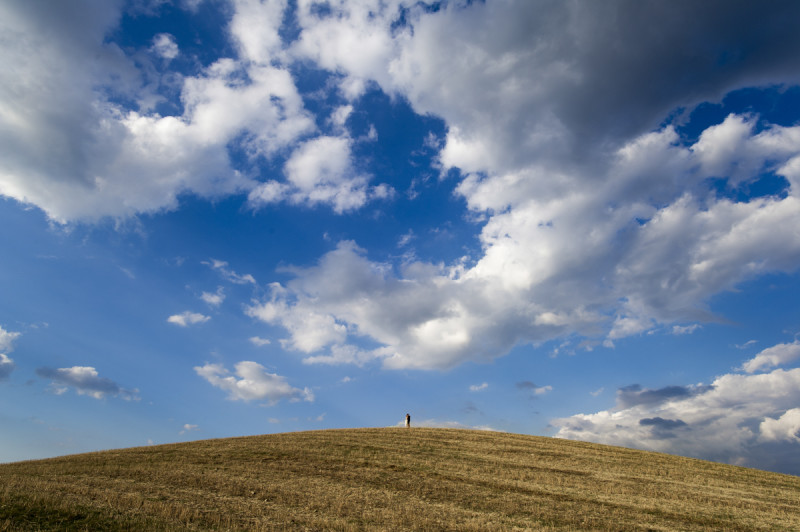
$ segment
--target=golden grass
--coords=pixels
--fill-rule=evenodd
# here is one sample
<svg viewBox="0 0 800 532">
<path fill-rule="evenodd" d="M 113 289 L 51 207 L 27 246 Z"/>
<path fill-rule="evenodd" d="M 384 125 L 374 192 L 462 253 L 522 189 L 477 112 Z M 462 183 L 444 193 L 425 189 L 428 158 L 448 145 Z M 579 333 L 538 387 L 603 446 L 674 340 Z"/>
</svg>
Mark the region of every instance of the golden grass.
<svg viewBox="0 0 800 532">
<path fill-rule="evenodd" d="M 661 454 L 541 437 L 464 430 L 387 428 L 316 431 L 205 441 L 93 453 L 43 460 L 0 465 L 0 530 L 482 530 L 800 530 L 800 478 L 796 477 Z"/>
</svg>

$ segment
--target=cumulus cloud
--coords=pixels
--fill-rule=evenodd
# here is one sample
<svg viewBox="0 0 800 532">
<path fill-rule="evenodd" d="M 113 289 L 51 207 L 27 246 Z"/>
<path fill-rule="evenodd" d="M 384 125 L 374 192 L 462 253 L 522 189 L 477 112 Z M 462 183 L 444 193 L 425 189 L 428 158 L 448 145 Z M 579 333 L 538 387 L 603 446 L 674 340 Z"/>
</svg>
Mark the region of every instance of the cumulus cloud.
<svg viewBox="0 0 800 532">
<path fill-rule="evenodd" d="M 689 192 L 712 176 L 703 169 L 704 152 L 695 150 L 697 144 L 708 146 L 719 136 L 702 134 L 697 142 L 684 147 L 671 126 L 634 140 L 619 149 L 600 180 L 590 188 L 581 186 L 582 176 L 550 175 L 551 191 L 564 183 L 564 195 L 548 197 L 551 192 L 507 191 L 528 180 L 520 176 L 507 183 L 490 178 L 467 178 L 460 186 L 466 198 L 481 200 L 472 208 L 493 212 L 481 231 L 482 255 L 468 268 L 461 262 L 449 266 L 414 262 L 399 267 L 370 261 L 353 242 L 342 242 L 313 267 L 293 269 L 296 279 L 285 286 L 274 285 L 272 301 L 260 304 L 262 320 L 283 324 L 292 334 L 286 345 L 307 353 L 348 342 L 348 337 L 367 336 L 385 346 L 358 357 L 380 358 L 387 367 L 448 367 L 464 361 L 499 356 L 518 343 L 546 341 L 572 333 L 611 347 L 615 340 L 657 329 L 662 323 L 716 320 L 705 305 L 712 295 L 769 271 L 795 272 L 800 264 L 800 236 L 793 228 L 800 224 L 800 205 L 793 161 L 800 153 L 791 140 L 800 134 L 800 128 L 770 127 L 753 134 L 751 118 L 731 116 L 721 124 L 745 124 L 749 133 L 725 165 L 771 168 L 790 182 L 785 195 L 761 197 L 742 202 Z M 651 182 L 643 179 L 667 167 L 675 171 Z M 696 323 L 673 328 L 675 333 L 694 331 Z M 716 169 L 722 156 L 714 155 Z"/>
<path fill-rule="evenodd" d="M 673 324 L 674 334 L 688 334 L 713 317 L 706 304 L 713 295 L 766 272 L 794 272 L 800 265 L 800 238 L 794 229 L 800 222 L 800 157 L 798 128 L 759 123 L 759 116 L 731 115 L 689 140 L 674 123 L 659 127 L 670 114 L 751 84 L 798 81 L 789 50 L 800 50 L 800 36 L 781 30 L 762 40 L 761 31 L 797 8 L 784 2 L 768 12 L 746 5 L 726 6 L 726 24 L 718 24 L 718 4 L 640 4 L 636 6 L 522 2 L 446 4 L 435 10 L 393 2 L 332 3 L 323 11 L 301 3 L 296 14 L 301 35 L 288 52 L 345 76 L 341 90 L 370 79 L 388 92 L 403 94 L 418 112 L 442 116 L 449 128 L 438 156 L 442 169 L 460 169 L 457 192 L 485 221 L 480 236 L 481 254 L 450 265 L 416 263 L 396 265 L 370 261 L 355 244 L 343 242 L 311 268 L 294 270 L 298 278 L 284 286 L 274 285 L 271 300 L 252 305 L 249 314 L 285 326 L 290 335 L 283 345 L 307 354 L 321 351 L 306 361 L 357 362 L 376 358 L 388 367 L 440 368 L 501 355 L 517 344 L 574 335 L 612 347 L 617 340 Z M 754 182 L 767 173 L 781 177 L 788 185 L 780 194 L 741 201 L 714 194 L 709 179 L 724 179 L 731 191 Z M 299 150 L 287 170 L 292 182 L 316 184 L 317 175 L 336 174 Z M 270 181 L 257 192 L 264 201 L 276 201 L 289 195 L 288 185 Z M 726 56 L 732 63 L 720 70 L 718 51 L 738 49 L 745 42 L 752 53 Z M 357 347 L 362 336 L 383 346 L 366 351 Z M 331 148 L 345 141 L 327 138 L 310 141 Z M 660 21 L 658 32 L 641 31 L 654 17 Z M 343 149 L 328 159 L 344 168 Z M 349 292 L 335 290 L 335 286 L 353 287 Z"/>
<path fill-rule="evenodd" d="M 291 4 L 298 34 L 291 43 L 282 42 L 280 29 L 290 3 L 233 0 L 227 32 L 236 51 L 182 76 L 175 116 L 162 116 L 151 110 L 162 95 L 148 83 L 133 57 L 108 39 L 121 18 L 117 3 L 83 0 L 79 7 L 51 9 L 16 0 L 0 6 L 0 33 L 8 36 L 0 57 L 6 68 L 0 77 L 0 194 L 40 207 L 55 221 L 131 215 L 176 207 L 181 193 L 212 197 L 244 192 L 254 209 L 277 202 L 325 206 L 344 213 L 393 192 L 358 166 L 345 124 L 368 86 L 405 99 L 420 114 L 441 117 L 448 129 L 443 143 L 434 145 L 442 175 L 457 175 L 456 192 L 481 222 L 480 252 L 450 264 L 413 262 L 394 265 L 372 260 L 353 243 L 344 243 L 249 307 L 248 314 L 288 330 L 282 345 L 302 353 L 308 363 L 366 363 L 374 359 L 391 368 L 442 368 L 503 355 L 515 345 L 576 336 L 587 345 L 606 344 L 680 322 L 676 334 L 714 317 L 706 306 L 711 296 L 766 272 L 795 272 L 800 264 L 800 167 L 799 128 L 764 123 L 758 116 L 733 114 L 690 138 L 679 128 L 694 107 L 743 87 L 796 83 L 800 35 L 782 22 L 798 16 L 796 2 L 774 2 L 770 9 L 718 1 L 669 3 L 449 2 L 434 5 L 398 0 Z M 305 106 L 290 68 L 301 62 L 325 70 L 341 89 L 326 129 Z M 722 179 L 730 191 L 751 184 L 767 173 L 787 183 L 781 194 L 740 201 L 711 190 L 708 179 Z M 230 283 L 256 284 L 252 275 L 237 275 L 222 261 L 210 262 Z M 158 36 L 162 58 L 176 53 L 177 39 Z M 263 160 L 282 166 L 282 176 L 260 176 Z M 228 151 L 233 145 L 243 157 L 233 169 Z"/>
<path fill-rule="evenodd" d="M 265 400 L 271 405 L 283 399 L 294 401 L 306 400 L 313 403 L 314 395 L 310 388 L 301 389 L 290 387 L 285 377 L 270 373 L 261 365 L 252 361 L 244 361 L 236 363 L 234 375 L 220 364 L 209 363 L 194 368 L 195 372 L 206 380 L 212 385 L 228 393 L 228 398 L 232 400 L 242 400 L 246 402 L 254 400 Z"/>
<path fill-rule="evenodd" d="M 760 424 L 760 439 L 764 441 L 786 441 L 794 443 L 800 443 L 800 408 L 796 408 L 785 411 L 778 419 L 767 418 Z"/>
<path fill-rule="evenodd" d="M 475 392 L 482 391 L 488 388 L 489 387 L 488 383 L 485 382 L 479 385 L 470 385 L 469 389 L 471 392 Z"/>
<path fill-rule="evenodd" d="M 212 307 L 217 307 L 222 304 L 225 299 L 224 288 L 220 286 L 217 291 L 213 293 L 203 291 L 200 298 Z"/>
<path fill-rule="evenodd" d="M 435 113 L 451 125 L 442 159 L 449 166 L 458 166 L 467 171 L 506 171 L 527 166 L 540 158 L 566 157 L 567 152 L 591 150 L 604 141 L 634 136 L 657 126 L 670 111 L 706 100 L 715 100 L 727 91 L 771 79 L 798 80 L 790 60 L 800 44 L 797 36 L 777 22 L 796 13 L 796 6 L 784 1 L 765 11 L 749 5 L 718 2 L 661 5 L 657 3 L 596 5 L 590 3 L 526 2 L 447 3 L 434 10 L 421 3 L 369 0 L 354 2 L 331 2 L 326 10 L 317 10 L 312 2 L 300 3 L 296 17 L 302 33 L 290 52 L 348 78 L 341 84 L 347 95 L 354 92 L 347 87 L 363 87 L 363 79 L 375 81 L 388 92 L 404 94 L 419 113 Z M 659 20 L 658 31 L 645 31 L 653 20 Z M 773 28 L 768 40 L 761 33 L 765 27 Z M 725 24 L 718 20 L 721 9 L 726 13 Z M 724 55 L 727 68 L 718 68 Z M 747 47 L 748 53 L 731 53 Z"/>
<path fill-rule="evenodd" d="M 80 395 L 87 395 L 96 399 L 102 399 L 108 396 L 120 397 L 125 400 L 139 400 L 137 389 L 129 390 L 123 388 L 108 378 L 101 377 L 94 367 L 84 366 L 75 366 L 68 368 L 58 368 L 58 369 L 43 367 L 36 370 L 38 376 L 51 380 L 54 392 L 59 395 L 65 393 L 70 386 Z"/>
<path fill-rule="evenodd" d="M 778 369 L 756 375 L 733 373 L 716 377 L 710 385 L 671 386 L 658 389 L 647 389 L 635 384 L 617 391 L 617 403 L 615 408 L 590 414 L 577 414 L 567 418 L 552 420 L 551 424 L 559 429 L 555 436 L 671 453 L 730 463 L 799 474 L 796 455 L 800 448 L 800 368 Z"/>
<path fill-rule="evenodd" d="M 7 331 L 0 326 L 0 380 L 6 379 L 12 373 L 16 366 L 13 360 L 6 354 L 13 351 L 13 343 L 22 333 Z"/>
<path fill-rule="evenodd" d="M 22 333 L 8 331 L 0 327 L 0 352 L 8 353 L 13 351 L 13 343 Z"/>
<path fill-rule="evenodd" d="M 183 327 L 200 323 L 204 323 L 210 320 L 211 318 L 202 314 L 189 311 L 184 311 L 183 313 L 169 316 L 167 322 Z"/>
<path fill-rule="evenodd" d="M 288 181 L 284 184 L 273 180 L 262 183 L 251 191 L 248 197 L 251 206 L 256 207 L 275 202 L 286 201 L 297 204 L 329 204 L 337 214 L 361 207 L 372 198 L 386 198 L 389 194 L 389 189 L 385 184 L 374 187 L 368 185 L 370 177 L 357 171 L 354 166 L 351 150 L 352 141 L 346 137 L 321 136 L 304 142 L 293 152 L 283 168 Z"/>
<path fill-rule="evenodd" d="M 269 156 L 316 128 L 310 115 L 305 109 L 287 68 L 270 61 L 272 49 L 267 43 L 268 28 L 239 23 L 256 11 L 282 9 L 279 3 L 234 2 L 234 17 L 229 28 L 234 41 L 241 43 L 242 58 L 221 58 L 196 73 L 180 78 L 180 115 L 164 116 L 152 111 L 153 103 L 164 99 L 144 66 L 140 69 L 135 49 L 129 53 L 107 39 L 121 17 L 120 3 L 91 0 L 82 0 L 76 5 L 54 7 L 20 1 L 4 2 L 0 12 L 0 32 L 7 37 L 0 58 L 7 67 L 2 75 L 0 139 L 0 194 L 43 209 L 53 221 L 94 220 L 104 216 L 123 217 L 177 207 L 179 194 L 191 193 L 203 197 L 218 197 L 251 189 L 257 183 L 232 167 L 227 149 L 233 141 L 252 157 Z M 174 58 L 179 52 L 174 36 L 159 34 L 152 43 L 152 51 L 164 59 Z M 132 107 L 122 106 L 121 101 L 136 102 Z"/>
<path fill-rule="evenodd" d="M 767 369 L 793 361 L 800 358 L 800 341 L 796 340 L 794 342 L 780 344 L 764 349 L 752 359 L 746 362 L 743 366 L 744 371 L 748 373 L 753 373 L 762 369 Z"/>
<path fill-rule="evenodd" d="M 164 33 L 159 33 L 153 39 L 151 49 L 156 54 L 164 59 L 171 60 L 178 56 L 179 52 L 179 49 L 174 37 L 170 34 Z"/>
</svg>

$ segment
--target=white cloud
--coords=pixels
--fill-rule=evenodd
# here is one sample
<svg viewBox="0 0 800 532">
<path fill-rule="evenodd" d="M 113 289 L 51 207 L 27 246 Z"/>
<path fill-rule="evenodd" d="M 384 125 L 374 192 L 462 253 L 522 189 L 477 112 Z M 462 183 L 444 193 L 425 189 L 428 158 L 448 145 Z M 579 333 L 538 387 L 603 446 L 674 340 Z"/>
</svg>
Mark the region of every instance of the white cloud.
<svg viewBox="0 0 800 532">
<path fill-rule="evenodd" d="M 550 422 L 560 429 L 555 436 L 671 453 L 798 474 L 800 470 L 795 459 L 800 443 L 800 368 L 786 370 L 780 369 L 756 375 L 728 374 L 717 377 L 710 385 L 672 386 L 659 389 L 647 389 L 637 385 L 618 389 L 616 408 L 589 414 L 578 414 Z"/>
<path fill-rule="evenodd" d="M 194 424 L 190 424 L 186 423 L 183 427 L 179 434 L 182 435 L 188 432 L 195 431 L 199 430 L 199 429 L 198 425 Z"/>
<path fill-rule="evenodd" d="M 37 375 L 51 380 L 54 392 L 57 396 L 65 393 L 69 387 L 73 387 L 79 395 L 87 395 L 96 399 L 102 399 L 108 396 L 115 396 L 127 400 L 139 400 L 137 389 L 129 390 L 122 388 L 117 384 L 109 379 L 100 376 L 94 367 L 84 366 L 75 366 L 68 368 L 60 368 L 56 369 L 44 367 L 36 370 Z"/>
<path fill-rule="evenodd" d="M 160 33 L 153 37 L 151 49 L 156 54 L 164 59 L 171 60 L 178 56 L 179 52 L 179 49 L 174 37 L 170 34 L 166 33 Z"/>
<path fill-rule="evenodd" d="M 418 113 L 442 118 L 448 128 L 443 144 L 435 143 L 441 170 L 460 169 L 457 192 L 481 220 L 480 253 L 451 264 L 384 264 L 367 260 L 367 252 L 343 245 L 325 256 L 247 311 L 251 316 L 286 327 L 285 347 L 305 353 L 309 362 L 362 364 L 374 358 L 393 368 L 447 368 L 463 362 L 500 356 L 517 344 L 575 335 L 587 338 L 587 345 L 613 341 L 675 323 L 697 323 L 713 318 L 706 305 L 712 295 L 769 271 L 795 272 L 800 264 L 800 148 L 800 128 L 762 124 L 757 116 L 732 115 L 702 132 L 693 144 L 674 125 L 660 126 L 670 114 L 746 86 L 798 82 L 795 58 L 800 47 L 797 31 L 762 31 L 773 18 L 794 15 L 743 4 L 727 6 L 725 24 L 719 24 L 717 5 L 689 3 L 610 9 L 592 4 L 509 2 L 444 3 L 436 10 L 397 0 L 332 1 L 325 10 L 310 1 L 297 2 L 298 40 L 281 44 L 280 29 L 287 2 L 233 1 L 228 32 L 237 57 L 221 58 L 182 79 L 180 116 L 160 116 L 151 110 L 159 92 L 148 85 L 133 58 L 107 40 L 121 16 L 117 5 L 86 0 L 81 9 L 51 12 L 26 2 L 5 2 L 0 9 L 0 28 L 10 44 L 1 50 L 0 81 L 0 194 L 43 208 L 53 220 L 91 219 L 173 209 L 184 192 L 206 197 L 246 192 L 253 208 L 280 201 L 350 211 L 393 192 L 387 184 L 369 185 L 371 177 L 359 168 L 344 126 L 358 98 L 371 83 L 407 100 Z M 333 73 L 347 102 L 333 111 L 327 135 L 305 108 L 288 66 L 300 60 Z M 731 186 L 752 184 L 765 170 L 784 177 L 790 184 L 786 195 L 739 202 L 717 197 L 707 188 L 708 177 L 727 178 Z M 284 180 L 254 181 L 258 161 L 285 158 Z M 723 69 L 714 50 L 734 50 L 744 40 L 760 43 L 749 54 L 732 54 Z M 222 261 L 210 262 L 230 283 L 255 284 L 254 276 L 236 274 Z M 227 150 L 233 142 L 245 155 L 234 171 Z M 109 94 L 138 102 L 135 111 L 120 107 Z M 658 32 L 642 32 L 654 18 L 660 21 Z M 380 347 L 360 349 L 362 337 Z M 338 284 L 355 287 L 349 293 L 335 290 Z M 72 11 L 91 14 L 79 19 L 68 18 Z M 699 37 L 710 45 L 697 51 Z"/>
<path fill-rule="evenodd" d="M 485 382 L 479 385 L 470 385 L 469 389 L 471 392 L 475 392 L 482 391 L 488 388 L 489 384 Z"/>
<path fill-rule="evenodd" d="M 214 270 L 220 273 L 221 276 L 228 281 L 234 284 L 255 284 L 256 282 L 255 278 L 250 274 L 239 274 L 229 268 L 228 267 L 228 262 L 214 259 L 210 259 L 210 261 L 204 261 L 201 263 L 207 265 Z"/>
<path fill-rule="evenodd" d="M 306 141 L 295 150 L 285 164 L 284 169 L 288 182 L 284 184 L 272 180 L 262 183 L 251 191 L 248 198 L 251 205 L 256 208 L 269 203 L 280 201 L 287 201 L 297 204 L 329 204 L 337 214 L 358 208 L 371 199 L 386 197 L 386 184 L 371 188 L 368 184 L 370 177 L 357 171 L 354 166 L 351 150 L 352 141 L 347 137 L 322 136 Z"/>
<path fill-rule="evenodd" d="M 16 367 L 14 361 L 6 354 L 13 351 L 13 343 L 22 333 L 6 331 L 0 325 L 0 380 L 7 379 Z"/>
<path fill-rule="evenodd" d="M 800 224 L 800 196 L 794 187 L 787 194 L 737 202 L 722 198 L 700 197 L 685 191 L 686 182 L 695 186 L 709 177 L 693 147 L 675 144 L 675 132 L 670 126 L 624 145 L 593 187 L 583 187 L 581 175 L 549 175 L 554 185 L 534 197 L 526 188 L 510 195 L 511 209 L 506 201 L 480 192 L 481 187 L 497 181 L 489 176 L 473 183 L 474 190 L 463 192 L 471 202 L 480 197 L 477 207 L 492 212 L 481 233 L 482 254 L 471 267 L 412 263 L 402 265 L 397 276 L 390 265 L 370 262 L 355 244 L 344 242 L 310 268 L 292 270 L 298 278 L 281 288 L 269 303 L 273 323 L 282 323 L 293 334 L 286 346 L 309 353 L 365 335 L 385 346 L 366 355 L 383 360 L 387 367 L 445 368 L 469 360 L 499 356 L 518 343 L 545 341 L 572 333 L 612 347 L 614 341 L 674 322 L 715 320 L 705 305 L 711 296 L 764 273 L 774 271 L 795 272 L 800 264 L 800 235 L 793 229 Z M 800 134 L 800 128 L 770 128 L 741 140 L 747 146 L 736 151 L 751 167 L 785 168 L 790 140 Z M 679 172 L 651 184 L 636 178 L 667 167 Z M 499 187 L 505 191 L 526 180 L 521 178 Z M 566 187 L 563 195 L 548 196 L 562 184 Z M 700 137 L 707 148 L 715 137 Z M 336 290 L 336 286 L 352 287 L 349 291 Z M 680 326 L 673 332 L 690 332 Z"/>
<path fill-rule="evenodd" d="M 185 327 L 199 323 L 204 323 L 210 320 L 210 317 L 202 314 L 189 311 L 182 312 L 184 313 L 168 316 L 167 322 L 183 327 Z"/>
<path fill-rule="evenodd" d="M 329 120 L 334 127 L 340 132 L 345 133 L 346 131 L 345 125 L 347 120 L 353 112 L 353 105 L 343 105 L 336 108 L 331 114 Z"/>
<path fill-rule="evenodd" d="M 80 4 L 55 8 L 22 2 L 5 2 L 0 9 L 0 32 L 8 38 L 0 53 L 0 61 L 7 66 L 0 75 L 0 113 L 4 117 L 0 130 L 0 195 L 40 207 L 54 221 L 93 220 L 106 216 L 121 217 L 176 208 L 179 194 L 188 193 L 211 198 L 249 190 L 257 184 L 231 166 L 227 149 L 235 141 L 252 157 L 270 156 L 316 128 L 304 106 L 288 70 L 265 54 L 272 50 L 259 44 L 267 35 L 266 27 L 238 24 L 246 16 L 251 23 L 283 9 L 280 4 L 236 3 L 230 30 L 233 39 L 242 43 L 242 59 L 221 58 L 201 71 L 178 79 L 183 113 L 178 116 L 163 116 L 151 111 L 163 98 L 158 91 L 160 81 L 153 79 L 138 50 L 123 50 L 106 39 L 121 18 L 120 4 L 98 0 L 80 0 Z M 176 39 L 162 33 L 153 41 L 153 51 L 167 59 L 178 53 Z M 135 101 L 133 108 L 122 107 L 121 101 Z M 249 58 L 250 52 L 263 54 L 257 58 Z"/>
<path fill-rule="evenodd" d="M 289 3 L 281 1 L 234 0 L 226 33 L 236 48 L 235 57 L 224 57 L 180 79 L 181 115 L 163 117 L 152 110 L 163 98 L 136 50 L 122 49 L 109 40 L 121 20 L 121 5 L 100 0 L 80 0 L 79 6 L 53 8 L 17 1 L 3 3 L 0 33 L 8 36 L 0 61 L 7 66 L 0 80 L 3 123 L 0 132 L 0 194 L 42 208 L 51 219 L 62 222 L 106 216 L 121 217 L 176 208 L 180 194 L 214 197 L 247 192 L 253 207 L 276 201 L 328 205 L 341 213 L 392 193 L 387 184 L 369 187 L 365 173 L 353 170 L 346 137 L 318 136 L 299 145 L 299 141 L 319 132 L 294 83 L 289 66 L 305 60 L 336 75 L 345 98 L 356 99 L 374 81 L 388 94 L 404 96 L 418 112 L 444 118 L 449 132 L 439 155 L 444 170 L 457 166 L 467 176 L 459 189 L 473 209 L 498 211 L 500 204 L 524 205 L 539 195 L 577 206 L 569 196 L 604 178 L 594 173 L 607 159 L 606 147 L 619 147 L 659 125 L 667 114 L 747 85 L 791 83 L 798 79 L 793 60 L 800 45 L 793 31 L 762 31 L 775 16 L 791 20 L 794 8 L 761 10 L 747 4 L 726 7 L 726 24 L 720 24 L 714 6 L 686 3 L 630 9 L 556 3 L 545 6 L 529 2 L 447 3 L 434 11 L 417 2 L 376 0 L 328 3 L 322 11 L 314 1 L 297 2 L 298 40 L 283 44 L 280 31 Z M 761 164 L 748 145 L 753 125 L 742 117 L 733 117 L 702 135 L 693 152 L 702 174 L 724 172 L 734 182 L 745 182 Z M 654 146 L 667 165 L 650 164 L 651 178 L 626 183 L 626 195 L 635 189 L 675 195 L 657 179 L 682 165 Z M 286 182 L 253 180 L 258 159 L 292 151 Z M 162 32 L 150 44 L 154 52 L 167 60 L 179 53 L 176 37 Z M 730 50 L 745 41 L 760 43 L 749 54 L 732 54 L 723 69 L 714 50 Z M 800 159 L 788 159 L 782 168 L 791 182 L 798 181 Z M 331 116 L 334 128 L 342 128 L 351 107 L 342 104 Z M 226 150 L 234 143 L 248 159 L 234 169 Z M 641 33 L 655 17 L 660 21 L 659 32 Z M 587 215 L 600 216 L 605 205 L 598 201 Z M 710 44 L 698 53 L 694 35 Z M 312 166 L 320 170 L 321 180 L 304 172 Z M 197 9 L 197 0 L 183 0 L 187 9 Z M 525 208 L 553 210 L 547 202 Z M 133 101 L 136 105 L 124 108 L 119 101 Z M 615 46 L 608 46 L 608 35 L 613 33 Z"/>
<path fill-rule="evenodd" d="M 16 339 L 21 335 L 21 333 L 4 330 L 2 326 L 0 326 L 0 353 L 9 353 L 13 351 L 13 344 Z"/>
<path fill-rule="evenodd" d="M 249 338 L 250 342 L 254 345 L 258 347 L 261 347 L 265 345 L 268 345 L 272 342 L 268 339 L 262 338 L 258 336 L 254 336 Z"/>
<path fill-rule="evenodd" d="M 234 0 L 232 3 L 235 9 L 230 25 L 230 31 L 238 43 L 241 54 L 244 59 L 257 63 L 266 63 L 271 58 L 276 56 L 282 46 L 279 31 L 286 5 L 286 0 L 271 0 L 266 2 L 259 0 Z"/>
<path fill-rule="evenodd" d="M 224 288 L 220 286 L 215 293 L 206 292 L 202 292 L 201 299 L 211 306 L 216 307 L 222 304 L 225 299 Z"/>
<path fill-rule="evenodd" d="M 315 7 L 314 2 L 304 1 L 298 2 L 297 19 L 302 31 L 297 42 L 293 44 L 292 53 L 298 57 L 311 59 L 328 71 L 348 73 L 348 79 L 342 82 L 342 92 L 352 100 L 364 93 L 366 78 L 383 77 L 396 46 L 390 34 L 392 20 L 400 3 L 395 1 L 381 3 L 373 1 L 360 2 L 334 2 L 327 4 L 331 11 L 330 15 L 322 15 Z"/>
<path fill-rule="evenodd" d="M 800 408 L 796 408 L 785 411 L 778 419 L 766 418 L 759 426 L 761 440 L 766 441 L 786 441 L 796 443 L 800 443 Z"/>
<path fill-rule="evenodd" d="M 285 290 L 279 284 L 272 284 L 272 300 L 254 304 L 246 308 L 247 315 L 268 323 L 278 323 L 287 329 L 291 334 L 291 338 L 280 341 L 285 347 L 307 353 L 311 353 L 331 344 L 340 344 L 344 342 L 347 333 L 344 325 L 337 322 L 332 315 L 316 310 L 313 304 L 300 303 L 290 306 L 284 299 Z"/>
<path fill-rule="evenodd" d="M 289 52 L 348 77 L 344 83 L 372 79 L 388 92 L 404 94 L 418 112 L 441 116 L 449 127 L 439 158 L 444 170 L 459 167 L 463 178 L 457 189 L 472 210 L 485 216 L 480 257 L 469 257 L 472 267 L 407 264 L 396 277 L 388 266 L 367 261 L 362 252 L 341 248 L 321 258 L 318 266 L 303 270 L 270 304 L 271 323 L 291 323 L 288 347 L 311 353 L 366 336 L 385 346 L 357 357 L 318 355 L 308 361 L 361 361 L 370 356 L 390 367 L 448 367 L 470 359 L 498 356 L 519 342 L 538 342 L 574 333 L 605 344 L 675 322 L 695 322 L 713 319 L 705 305 L 712 295 L 768 271 L 795 271 L 800 265 L 798 186 L 800 182 L 799 128 L 755 125 L 759 117 L 733 115 L 705 130 L 691 146 L 672 125 L 653 130 L 676 106 L 688 107 L 743 85 L 746 79 L 799 79 L 783 48 L 800 49 L 797 35 L 777 33 L 753 57 L 738 57 L 730 70 L 714 69 L 718 58 L 697 53 L 685 37 L 687 16 L 703 29 L 703 38 L 722 47 L 757 31 L 764 13 L 747 6 L 736 6 L 724 31 L 715 21 L 715 10 L 690 5 L 615 11 L 589 6 L 575 9 L 566 4 L 539 6 L 524 2 L 448 4 L 431 14 L 419 6 L 403 10 L 404 25 L 398 23 L 399 2 L 332 3 L 324 14 L 301 2 L 298 13 L 301 36 Z M 764 170 L 778 172 L 792 184 L 787 197 L 767 197 L 739 203 L 711 195 L 704 181 L 711 177 L 728 177 L 731 186 L 754 181 Z M 317 177 L 329 171 L 297 152 L 297 165 L 286 165 L 292 182 L 315 186 Z M 640 34 L 641 23 L 653 14 L 653 8 L 665 18 L 657 36 Z M 370 292 L 354 290 L 351 298 L 324 285 L 351 285 L 357 278 L 370 286 Z M 262 192 L 268 202 L 285 197 L 291 190 L 268 182 Z M 617 40 L 629 53 L 619 55 L 605 44 L 611 23 Z M 296 325 L 306 313 L 319 323 L 319 333 Z M 344 149 L 325 157 L 337 168 L 345 167 Z M 705 82 L 690 85 L 680 82 L 691 74 Z M 300 329 L 314 339 L 301 347 Z M 373 47 L 354 49 L 355 43 L 372 42 Z M 356 268 L 352 273 L 341 267 L 345 262 Z M 675 46 L 662 47 L 666 36 Z M 328 139 L 330 147 L 345 141 Z"/>
<path fill-rule="evenodd" d="M 254 400 L 267 400 L 269 404 L 274 404 L 283 399 L 294 401 L 303 400 L 313 402 L 314 398 L 313 392 L 309 388 L 301 389 L 291 387 L 287 382 L 285 377 L 270 373 L 260 364 L 250 361 L 243 361 L 235 364 L 235 375 L 233 375 L 220 364 L 213 364 L 209 363 L 194 368 L 197 374 L 205 379 L 214 386 L 228 393 L 228 398 L 232 400 L 242 400 L 248 402 Z"/>
<path fill-rule="evenodd" d="M 764 349 L 752 359 L 746 362 L 743 366 L 744 371 L 751 373 L 764 369 L 769 369 L 779 365 L 782 365 L 800 358 L 800 341 L 796 340 L 791 343 L 780 344 Z"/>
</svg>

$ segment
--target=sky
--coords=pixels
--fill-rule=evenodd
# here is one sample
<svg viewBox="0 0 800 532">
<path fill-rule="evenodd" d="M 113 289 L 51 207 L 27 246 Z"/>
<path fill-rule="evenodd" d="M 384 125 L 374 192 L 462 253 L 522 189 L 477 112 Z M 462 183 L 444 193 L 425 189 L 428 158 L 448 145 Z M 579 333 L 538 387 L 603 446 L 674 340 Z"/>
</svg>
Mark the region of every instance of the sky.
<svg viewBox="0 0 800 532">
<path fill-rule="evenodd" d="M 800 475 L 800 34 L 797 2 L 692 1 L 142 0 L 4 0 L 0 5 L 0 415 L 0 461 L 5 462 L 132 446 L 301 430 L 398 426 L 409 412 L 413 426 L 472 428 L 575 439 L 657 451 Z"/>
</svg>

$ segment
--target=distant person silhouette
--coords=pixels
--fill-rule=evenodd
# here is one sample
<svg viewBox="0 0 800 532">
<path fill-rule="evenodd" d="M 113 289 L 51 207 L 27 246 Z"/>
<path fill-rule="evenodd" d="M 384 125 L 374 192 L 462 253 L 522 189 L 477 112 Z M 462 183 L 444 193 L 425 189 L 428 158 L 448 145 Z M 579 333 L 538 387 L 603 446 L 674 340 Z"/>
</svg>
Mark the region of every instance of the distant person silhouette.
<svg viewBox="0 0 800 532">
<path fill-rule="evenodd" d="M 406 428 L 410 428 L 411 420 L 410 414 L 407 413 L 405 419 L 405 426 Z"/>
</svg>

